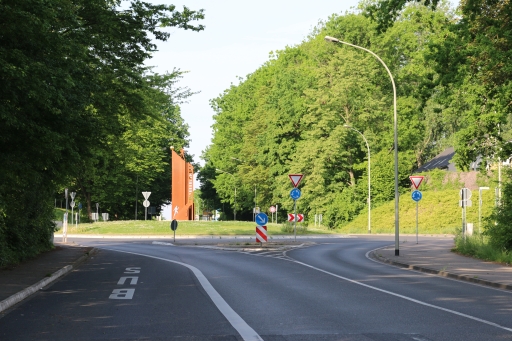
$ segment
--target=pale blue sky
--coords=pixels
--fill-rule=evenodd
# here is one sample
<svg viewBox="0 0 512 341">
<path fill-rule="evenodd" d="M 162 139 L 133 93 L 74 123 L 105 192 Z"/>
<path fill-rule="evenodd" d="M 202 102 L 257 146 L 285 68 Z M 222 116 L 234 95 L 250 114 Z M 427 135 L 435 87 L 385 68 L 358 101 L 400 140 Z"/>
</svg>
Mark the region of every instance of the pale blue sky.
<svg viewBox="0 0 512 341">
<path fill-rule="evenodd" d="M 155 71 L 160 73 L 171 70 L 175 67 L 189 72 L 179 84 L 202 92 L 190 98 L 189 103 L 182 105 L 182 116 L 189 125 L 191 142 L 187 152 L 195 155 L 194 159 L 197 163 L 202 152 L 211 142 L 213 118 L 214 113 L 209 104 L 209 100 L 218 96 L 233 83 L 238 83 L 237 76 L 244 77 L 255 70 L 268 60 L 269 52 L 299 44 L 320 20 L 325 20 L 334 13 L 342 13 L 357 5 L 358 0 L 318 0 L 314 1 L 294 0 L 261 0 L 257 1 L 227 0 L 208 1 L 204 0 L 151 0 L 150 3 L 175 4 L 180 11 L 184 5 L 192 9 L 204 9 L 206 18 L 202 23 L 207 27 L 201 32 L 195 32 L 171 29 L 171 37 L 167 42 L 158 44 L 159 50 L 147 64 L 156 66 Z"/>
</svg>

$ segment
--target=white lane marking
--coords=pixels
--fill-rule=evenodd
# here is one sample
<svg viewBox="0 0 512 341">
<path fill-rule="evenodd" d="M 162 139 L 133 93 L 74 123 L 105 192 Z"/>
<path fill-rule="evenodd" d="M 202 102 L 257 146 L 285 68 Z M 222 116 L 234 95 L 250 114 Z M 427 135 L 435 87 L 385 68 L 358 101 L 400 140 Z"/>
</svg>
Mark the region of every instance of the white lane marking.
<svg viewBox="0 0 512 341">
<path fill-rule="evenodd" d="M 437 278 L 456 282 L 479 287 L 480 288 L 484 288 L 490 290 L 498 291 L 502 293 L 505 293 L 512 296 L 512 292 L 508 290 L 493 287 L 477 283 L 451 278 L 425 272 L 412 269 L 399 267 L 395 265 L 387 263 L 381 262 L 370 257 L 369 254 L 377 250 L 381 249 L 381 247 L 375 249 L 368 251 L 365 255 L 366 258 L 371 261 L 380 265 L 384 265 L 390 267 L 397 268 L 401 270 L 413 272 L 419 274 Z"/>
<path fill-rule="evenodd" d="M 134 276 L 129 276 L 131 277 L 121 277 L 117 284 L 120 285 L 124 285 L 127 279 L 130 279 L 130 285 L 136 285 L 138 281 L 138 277 Z"/>
<path fill-rule="evenodd" d="M 114 289 L 112 293 L 109 297 L 109 299 L 132 299 L 135 291 L 135 289 Z"/>
<path fill-rule="evenodd" d="M 139 267 L 130 267 L 125 269 L 127 270 L 123 273 L 140 273 L 140 269 L 142 268 Z"/>
<path fill-rule="evenodd" d="M 261 337 L 234 311 L 213 287 L 200 270 L 188 264 L 159 257 L 126 251 L 105 248 L 105 250 L 131 254 L 156 259 L 181 265 L 186 267 L 192 271 L 206 292 L 220 311 L 237 331 L 244 340 L 249 341 L 264 341 Z M 135 290 L 133 289 L 118 289 L 121 290 Z"/>
<path fill-rule="evenodd" d="M 175 245 L 171 243 L 162 242 L 154 241 L 153 241 L 152 244 L 162 245 L 173 246 Z"/>
<path fill-rule="evenodd" d="M 341 279 L 349 282 L 355 284 L 371 289 L 387 294 L 407 300 L 421 305 L 436 309 L 453 314 L 463 317 L 486 324 L 492 326 L 512 332 L 512 328 L 508 328 L 500 325 L 496 323 L 485 320 L 469 315 L 462 313 L 449 309 L 434 305 L 424 302 L 402 295 L 389 291 L 372 286 L 350 279 L 327 271 L 295 260 L 296 263 L 310 268 Z"/>
</svg>

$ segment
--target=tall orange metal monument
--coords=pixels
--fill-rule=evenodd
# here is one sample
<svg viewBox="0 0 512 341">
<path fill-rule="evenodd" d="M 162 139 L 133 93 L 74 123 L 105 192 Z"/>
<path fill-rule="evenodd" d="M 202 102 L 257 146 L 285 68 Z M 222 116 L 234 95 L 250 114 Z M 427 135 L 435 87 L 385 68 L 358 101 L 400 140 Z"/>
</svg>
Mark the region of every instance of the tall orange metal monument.
<svg viewBox="0 0 512 341">
<path fill-rule="evenodd" d="M 171 219 L 182 220 L 194 220 L 194 200 L 193 196 L 194 186 L 194 170 L 192 165 L 185 161 L 185 153 L 184 149 L 181 149 L 179 154 L 175 152 L 173 147 L 171 147 L 172 183 L 171 189 L 172 211 Z"/>
</svg>

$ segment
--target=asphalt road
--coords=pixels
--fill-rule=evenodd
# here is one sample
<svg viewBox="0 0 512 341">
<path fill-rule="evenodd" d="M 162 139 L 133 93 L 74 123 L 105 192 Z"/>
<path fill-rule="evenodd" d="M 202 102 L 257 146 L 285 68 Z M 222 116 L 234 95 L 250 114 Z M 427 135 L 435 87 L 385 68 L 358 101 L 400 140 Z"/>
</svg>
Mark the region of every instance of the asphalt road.
<svg viewBox="0 0 512 341">
<path fill-rule="evenodd" d="M 101 249 L 91 259 L 79 268 L 25 302 L 15 307 L 0 320 L 0 340 L 299 340 L 417 340 L 512 340 L 512 295 L 508 292 L 414 272 L 374 262 L 366 257 L 368 251 L 391 244 L 390 237 L 314 240 L 317 244 L 285 252 L 243 252 L 219 250 L 197 247 L 193 241 L 187 246 L 156 245 L 149 241 L 79 241 Z"/>
</svg>

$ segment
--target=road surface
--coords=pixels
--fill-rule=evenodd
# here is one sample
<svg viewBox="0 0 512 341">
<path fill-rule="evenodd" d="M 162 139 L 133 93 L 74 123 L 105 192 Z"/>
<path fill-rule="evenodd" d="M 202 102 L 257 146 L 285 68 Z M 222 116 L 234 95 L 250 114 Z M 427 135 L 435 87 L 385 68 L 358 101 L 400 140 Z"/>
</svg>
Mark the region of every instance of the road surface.
<svg viewBox="0 0 512 341">
<path fill-rule="evenodd" d="M 375 262 L 367 257 L 368 251 L 392 244 L 391 237 L 372 237 L 317 239 L 311 244 L 286 252 L 250 251 L 244 252 L 219 250 L 200 246 L 201 241 L 192 241 L 187 245 L 175 246 L 169 241 L 134 241 L 76 240 L 82 244 L 93 245 L 100 250 L 76 270 L 10 310 L 0 321 L 0 340 L 270 340 L 360 340 L 364 341 L 411 340 L 421 341 L 436 340 L 512 340 L 512 295 L 508 292 L 410 271 Z"/>
</svg>

